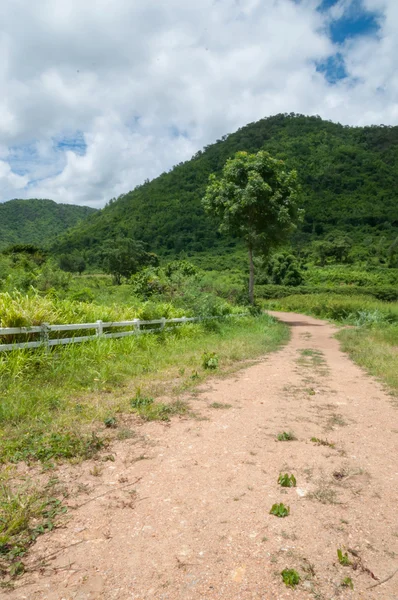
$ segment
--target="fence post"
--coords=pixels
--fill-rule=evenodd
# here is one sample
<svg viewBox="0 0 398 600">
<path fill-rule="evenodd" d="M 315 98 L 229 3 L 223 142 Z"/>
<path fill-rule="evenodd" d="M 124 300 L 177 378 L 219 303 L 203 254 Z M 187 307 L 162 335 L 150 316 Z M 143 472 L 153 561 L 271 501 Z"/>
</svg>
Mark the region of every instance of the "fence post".
<svg viewBox="0 0 398 600">
<path fill-rule="evenodd" d="M 41 326 L 40 338 L 42 345 L 46 348 L 44 349 L 48 352 L 50 347 L 49 344 L 49 339 L 50 325 L 47 323 L 42 323 Z"/>
<path fill-rule="evenodd" d="M 162 321 L 160 329 L 163 330 L 164 330 L 166 323 L 166 318 L 164 317 L 161 319 Z"/>
<path fill-rule="evenodd" d="M 97 324 L 96 333 L 97 337 L 101 337 L 103 334 L 103 321 L 101 320 L 97 320 L 96 323 Z"/>
<path fill-rule="evenodd" d="M 140 321 L 139 319 L 135 319 L 133 320 L 135 333 L 137 336 L 140 332 Z"/>
</svg>

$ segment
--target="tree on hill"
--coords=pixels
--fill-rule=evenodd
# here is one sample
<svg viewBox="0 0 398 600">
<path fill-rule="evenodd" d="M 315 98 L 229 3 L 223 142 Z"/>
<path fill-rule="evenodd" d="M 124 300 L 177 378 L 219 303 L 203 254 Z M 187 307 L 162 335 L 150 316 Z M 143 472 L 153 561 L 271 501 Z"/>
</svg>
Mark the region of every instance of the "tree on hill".
<svg viewBox="0 0 398 600">
<path fill-rule="evenodd" d="M 202 202 L 206 211 L 221 220 L 220 230 L 243 239 L 248 249 L 249 261 L 249 300 L 254 305 L 254 269 L 253 256 L 254 252 L 266 257 L 271 249 L 285 243 L 301 218 L 302 211 L 298 207 L 298 194 L 297 171 L 287 171 L 283 161 L 272 158 L 268 152 L 260 151 L 256 155 L 245 152 L 237 152 L 234 157 L 227 160 L 219 178 L 212 174 Z"/>
</svg>

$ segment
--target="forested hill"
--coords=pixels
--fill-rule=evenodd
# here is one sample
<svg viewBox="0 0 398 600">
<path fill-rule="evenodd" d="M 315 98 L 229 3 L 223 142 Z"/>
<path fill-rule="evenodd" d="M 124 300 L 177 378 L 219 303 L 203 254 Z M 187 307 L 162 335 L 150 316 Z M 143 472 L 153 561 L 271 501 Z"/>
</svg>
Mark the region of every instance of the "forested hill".
<svg viewBox="0 0 398 600">
<path fill-rule="evenodd" d="M 15 199 L 4 203 L 0 203 L 0 249 L 12 244 L 37 244 L 41 246 L 51 243 L 56 236 L 95 213 L 95 209 L 89 207 L 63 204 L 58 204 L 51 200 L 41 199 L 31 199 L 25 200 Z"/>
<path fill-rule="evenodd" d="M 239 150 L 254 152 L 264 148 L 274 156 L 285 160 L 288 167 L 297 169 L 303 190 L 302 202 L 306 212 L 301 238 L 321 236 L 333 229 L 348 232 L 355 237 L 375 231 L 392 238 L 395 229 L 398 225 L 398 127 L 377 126 L 365 127 L 350 127 L 325 121 L 318 117 L 280 114 L 248 125 L 212 144 L 196 154 L 191 160 L 178 165 L 172 170 L 109 203 L 106 207 L 72 230 L 57 245 L 57 251 L 64 252 L 74 249 L 85 250 L 88 259 L 94 260 L 104 240 L 120 235 L 127 235 L 148 243 L 150 250 L 165 255 L 178 253 L 184 250 L 189 253 L 207 250 L 216 246 L 221 248 L 232 242 L 220 238 L 213 223 L 204 213 L 200 202 L 210 173 L 220 171 L 227 158 Z"/>
</svg>

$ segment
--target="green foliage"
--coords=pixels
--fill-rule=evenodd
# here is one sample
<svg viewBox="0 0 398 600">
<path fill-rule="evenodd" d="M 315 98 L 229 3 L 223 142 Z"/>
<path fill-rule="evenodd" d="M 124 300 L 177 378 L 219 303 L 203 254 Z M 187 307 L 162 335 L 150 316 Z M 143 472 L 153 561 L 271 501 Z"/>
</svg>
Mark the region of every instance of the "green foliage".
<svg viewBox="0 0 398 600">
<path fill-rule="evenodd" d="M 276 503 L 271 507 L 270 514 L 274 515 L 280 518 L 284 518 L 288 516 L 290 512 L 290 508 L 286 506 L 282 503 L 278 504 Z"/>
<path fill-rule="evenodd" d="M 352 590 L 354 589 L 354 585 L 352 580 L 350 577 L 346 577 L 342 580 L 341 585 L 342 587 L 346 587 L 351 589 Z"/>
<path fill-rule="evenodd" d="M 153 254 L 146 252 L 143 243 L 126 237 L 123 238 L 119 237 L 114 240 L 106 240 L 102 252 L 102 265 L 105 271 L 112 275 L 116 284 L 120 285 L 122 277 L 129 278 L 145 265 L 157 263 L 157 257 Z"/>
<path fill-rule="evenodd" d="M 268 254 L 270 249 L 283 243 L 291 233 L 300 214 L 297 205 L 297 172 L 287 172 L 283 161 L 276 160 L 263 150 L 254 155 L 241 151 L 227 161 L 219 178 L 212 174 L 203 200 L 204 210 L 215 215 L 221 222 L 220 229 L 243 239 L 248 247 L 263 254 Z"/>
<path fill-rule="evenodd" d="M 116 428 L 117 426 L 117 419 L 114 417 L 108 417 L 104 419 L 104 424 L 106 428 Z"/>
<path fill-rule="evenodd" d="M 135 397 L 131 400 L 131 407 L 134 409 L 140 409 L 144 407 L 147 407 L 153 404 L 154 400 L 152 397 L 142 396 L 141 391 L 137 390 Z"/>
<path fill-rule="evenodd" d="M 347 236 L 338 236 L 330 234 L 323 240 L 314 242 L 313 247 L 317 264 L 323 267 L 329 262 L 343 263 L 348 261 L 350 251 L 353 243 L 351 239 Z"/>
<path fill-rule="evenodd" d="M 8 459 L 13 462 L 24 461 L 30 462 L 35 461 L 47 462 L 53 460 L 63 460 L 78 457 L 86 459 L 90 458 L 104 446 L 104 442 L 94 433 L 89 436 L 78 433 L 74 431 L 61 431 L 54 433 L 47 433 L 39 430 L 27 432 L 24 436 L 16 438 L 3 439 L 0 454 L 0 463 Z"/>
<path fill-rule="evenodd" d="M 277 436 L 277 440 L 280 441 L 293 441 L 297 439 L 293 432 L 284 432 L 286 431 L 283 432 L 278 434 Z"/>
<path fill-rule="evenodd" d="M 253 154 L 241 151 L 227 161 L 219 179 L 213 173 L 209 178 L 209 183 L 202 201 L 205 211 L 213 215 L 221 222 L 219 230 L 243 239 L 249 251 L 249 293 L 250 303 L 254 303 L 253 287 L 254 283 L 254 275 L 253 252 L 267 256 L 272 248 L 277 247 L 286 242 L 301 217 L 302 212 L 298 208 L 298 194 L 297 175 L 295 171 L 288 172 L 283 161 L 272 158 L 269 153 L 263 151 Z"/>
<path fill-rule="evenodd" d="M 4 471 L 0 476 L 0 573 L 11 578 L 18 576 L 24 572 L 23 558 L 30 545 L 36 540 L 38 536 L 51 530 L 55 527 L 58 517 L 66 512 L 66 507 L 62 506 L 61 500 L 48 496 L 50 485 L 40 490 L 26 483 L 22 485 L 12 481 L 8 472 Z"/>
<path fill-rule="evenodd" d="M 281 573 L 282 579 L 286 586 L 294 588 L 295 587 L 300 583 L 300 577 L 298 573 L 293 569 L 284 569 Z"/>
<path fill-rule="evenodd" d="M 342 344 L 342 349 L 350 354 L 351 358 L 389 386 L 393 394 L 398 395 L 398 322 L 394 324 L 379 323 L 374 324 L 369 327 L 363 327 L 355 329 L 346 329 L 339 332 L 337 336 Z"/>
<path fill-rule="evenodd" d="M 204 352 L 202 356 L 202 365 L 204 369 L 211 370 L 216 370 L 218 367 L 219 362 L 219 358 L 217 354 L 214 352 Z"/>
<path fill-rule="evenodd" d="M 316 445 L 330 447 L 330 448 L 334 448 L 336 444 L 328 442 L 328 440 L 324 440 L 316 437 L 313 437 L 309 440 L 312 442 L 316 444 Z"/>
<path fill-rule="evenodd" d="M 296 479 L 294 475 L 292 474 L 290 475 L 286 473 L 284 474 L 280 474 L 278 478 L 278 484 L 279 484 L 283 487 L 296 487 Z"/>
<path fill-rule="evenodd" d="M 69 254 L 64 254 L 60 255 L 59 260 L 59 266 L 61 270 L 67 271 L 71 273 L 77 273 L 81 274 L 85 271 L 86 267 L 86 263 L 82 255 L 77 252 L 73 252 Z"/>
<path fill-rule="evenodd" d="M 337 554 L 339 563 L 343 566 L 349 566 L 351 565 L 351 561 L 350 561 L 347 553 L 343 553 L 341 549 L 337 549 Z"/>
<path fill-rule="evenodd" d="M 335 296 L 345 296 L 349 297 L 358 296 L 367 296 L 369 300 L 376 299 L 386 302 L 393 302 L 398 300 L 398 287 L 385 287 L 383 286 L 372 288 L 354 286 L 328 287 L 314 287 L 304 286 L 294 287 L 270 285 L 258 285 L 256 288 L 256 294 L 257 298 L 270 299 L 279 299 L 294 295 L 331 294 Z"/>
<path fill-rule="evenodd" d="M 268 283 L 276 285 L 291 286 L 300 286 L 303 282 L 303 275 L 301 271 L 299 262 L 295 256 L 287 252 L 274 254 L 267 259 L 265 264 L 261 270 L 258 279 L 259 283 Z"/>
<path fill-rule="evenodd" d="M 188 412 L 188 407 L 187 403 L 178 400 L 169 404 L 159 403 L 155 403 L 153 398 L 151 397 L 142 396 L 140 390 L 138 390 L 135 397 L 131 401 L 131 407 L 143 420 L 148 421 L 160 420 L 161 421 L 169 421 L 171 416 L 176 415 L 182 415 Z"/>
<path fill-rule="evenodd" d="M 12 244 L 43 244 L 43 240 L 48 245 L 56 236 L 81 222 L 89 216 L 95 213 L 95 209 L 76 205 L 58 204 L 50 200 L 38 199 L 23 200 L 15 199 L 0 204 L 0 221 L 2 225 L 0 232 L 0 249 Z"/>
</svg>

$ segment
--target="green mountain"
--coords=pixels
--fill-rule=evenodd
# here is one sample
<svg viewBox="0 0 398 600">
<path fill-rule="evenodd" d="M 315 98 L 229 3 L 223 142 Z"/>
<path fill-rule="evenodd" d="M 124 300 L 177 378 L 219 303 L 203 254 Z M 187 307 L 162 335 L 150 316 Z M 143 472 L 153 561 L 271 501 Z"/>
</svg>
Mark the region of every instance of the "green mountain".
<svg viewBox="0 0 398 600">
<path fill-rule="evenodd" d="M 15 199 L 0 204 L 0 249 L 13 244 L 36 244 L 42 246 L 46 246 L 53 241 L 56 236 L 81 222 L 89 216 L 95 213 L 97 210 L 89 207 L 63 204 L 58 204 L 51 200 L 41 199 L 31 199 L 27 200 Z"/>
<path fill-rule="evenodd" d="M 302 187 L 302 205 L 306 210 L 305 220 L 296 237 L 295 244 L 303 244 L 336 230 L 347 233 L 354 239 L 369 239 L 369 235 L 384 236 L 390 240 L 397 235 L 398 217 L 398 127 L 377 126 L 361 127 L 349 127 L 323 120 L 319 117 L 280 114 L 250 124 L 206 147 L 187 162 L 177 165 L 173 169 L 121 196 L 61 237 L 56 244 L 56 252 L 68 252 L 75 249 L 85 252 L 86 259 L 95 263 L 104 240 L 121 235 L 127 235 L 147 243 L 150 251 L 166 256 L 173 256 L 185 251 L 188 255 L 203 251 L 222 252 L 235 245 L 234 241 L 220 236 L 214 223 L 203 212 L 201 200 L 210 173 L 220 171 L 227 158 L 239 150 L 254 152 L 264 148 L 274 156 L 285 160 L 288 168 L 297 169 Z"/>
</svg>

